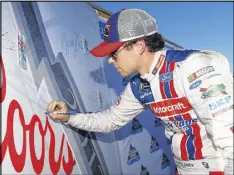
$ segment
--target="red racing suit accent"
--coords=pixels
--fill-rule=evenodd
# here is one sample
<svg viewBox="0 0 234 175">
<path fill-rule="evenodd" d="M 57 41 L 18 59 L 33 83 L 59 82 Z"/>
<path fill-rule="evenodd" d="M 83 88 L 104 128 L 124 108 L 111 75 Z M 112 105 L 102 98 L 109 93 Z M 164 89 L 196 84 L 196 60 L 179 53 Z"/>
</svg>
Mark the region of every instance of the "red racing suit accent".
<svg viewBox="0 0 234 175">
<path fill-rule="evenodd" d="M 96 113 L 72 115 L 67 123 L 73 126 L 84 130 L 100 132 L 109 132 L 120 128 L 130 121 L 146 108 L 150 108 L 155 115 L 165 124 L 165 134 L 172 142 L 172 150 L 179 174 L 209 174 L 213 172 L 225 172 L 225 174 L 233 174 L 233 76 L 230 71 L 229 64 L 226 58 L 218 52 L 210 51 L 195 51 L 191 50 L 179 51 L 169 51 L 163 50 L 155 53 L 155 57 L 150 69 L 150 72 L 142 76 L 136 75 L 128 84 L 121 96 L 118 104 L 105 111 Z"/>
</svg>

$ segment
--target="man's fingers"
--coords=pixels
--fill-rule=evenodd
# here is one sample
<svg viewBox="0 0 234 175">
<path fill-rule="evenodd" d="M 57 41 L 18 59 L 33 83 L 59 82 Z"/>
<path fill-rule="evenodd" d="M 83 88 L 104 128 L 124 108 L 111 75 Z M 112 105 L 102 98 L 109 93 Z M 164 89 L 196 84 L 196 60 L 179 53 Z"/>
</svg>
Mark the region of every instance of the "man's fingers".
<svg viewBox="0 0 234 175">
<path fill-rule="evenodd" d="M 47 107 L 47 111 L 53 111 L 59 108 L 55 108 L 59 105 L 59 101 L 55 101 L 57 100 L 50 102 Z"/>
<path fill-rule="evenodd" d="M 51 102 L 47 105 L 47 111 L 52 112 L 52 111 L 56 111 L 59 112 L 59 111 L 63 112 L 67 110 L 67 107 L 65 102 L 61 100 L 55 100 Z M 48 115 L 50 118 L 54 120 L 67 121 L 69 120 L 69 115 L 66 114 L 50 113 Z"/>
<path fill-rule="evenodd" d="M 50 102 L 47 107 L 47 111 L 52 111 L 53 107 L 52 109 L 53 105 L 53 102 Z"/>
<path fill-rule="evenodd" d="M 47 111 L 51 112 L 54 111 L 61 111 L 63 112 L 67 110 L 67 108 L 65 102 L 61 100 L 55 100 L 51 102 L 50 102 L 47 107 Z M 49 117 L 52 119 L 57 120 L 67 120 L 68 116 L 63 114 L 61 114 L 49 113 Z"/>
</svg>

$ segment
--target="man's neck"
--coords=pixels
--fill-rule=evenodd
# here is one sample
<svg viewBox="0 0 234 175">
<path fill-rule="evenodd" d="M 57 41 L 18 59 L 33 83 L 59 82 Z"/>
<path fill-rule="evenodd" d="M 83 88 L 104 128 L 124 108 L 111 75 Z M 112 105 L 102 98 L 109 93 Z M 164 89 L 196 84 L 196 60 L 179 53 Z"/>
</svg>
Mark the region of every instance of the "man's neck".
<svg viewBox="0 0 234 175">
<path fill-rule="evenodd" d="M 141 76 L 146 74 L 149 73 L 149 72 L 151 68 L 151 66 L 153 62 L 155 55 L 155 53 L 147 52 L 144 56 L 141 63 L 139 72 Z"/>
</svg>

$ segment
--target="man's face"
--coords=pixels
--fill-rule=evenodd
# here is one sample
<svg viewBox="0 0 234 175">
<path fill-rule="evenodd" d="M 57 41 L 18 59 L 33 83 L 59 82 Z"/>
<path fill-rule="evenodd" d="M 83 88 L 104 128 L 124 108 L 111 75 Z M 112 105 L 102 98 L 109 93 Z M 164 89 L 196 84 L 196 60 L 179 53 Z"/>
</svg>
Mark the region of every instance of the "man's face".
<svg viewBox="0 0 234 175">
<path fill-rule="evenodd" d="M 135 46 L 134 44 L 133 47 L 129 49 L 126 48 L 126 45 L 123 45 L 122 47 L 117 50 L 113 56 L 109 56 L 108 62 L 109 64 L 113 64 L 119 73 L 124 77 L 131 75 L 133 73 L 138 71 L 139 65 L 139 55 L 136 53 Z"/>
</svg>

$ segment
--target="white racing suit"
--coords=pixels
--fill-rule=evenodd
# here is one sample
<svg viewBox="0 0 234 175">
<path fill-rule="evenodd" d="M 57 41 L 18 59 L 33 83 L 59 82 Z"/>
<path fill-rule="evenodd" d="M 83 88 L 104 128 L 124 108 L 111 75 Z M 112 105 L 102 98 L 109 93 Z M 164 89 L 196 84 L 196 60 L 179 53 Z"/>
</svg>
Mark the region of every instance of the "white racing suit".
<svg viewBox="0 0 234 175">
<path fill-rule="evenodd" d="M 210 51 L 197 51 L 193 50 L 175 51 L 163 50 L 156 53 L 149 73 L 140 77 L 138 75 L 131 79 L 125 90 L 122 94 L 118 103 L 109 109 L 102 112 L 86 114 L 71 115 L 67 123 L 74 127 L 85 130 L 99 132 L 109 132 L 120 128 L 126 124 L 146 108 L 150 108 L 153 113 L 165 124 L 165 131 L 166 135 L 172 142 L 172 150 L 177 168 L 179 174 L 200 174 L 207 175 L 212 174 L 216 175 L 227 174 L 233 175 L 233 76 L 230 71 L 229 64 L 226 58 L 218 52 Z"/>
</svg>

